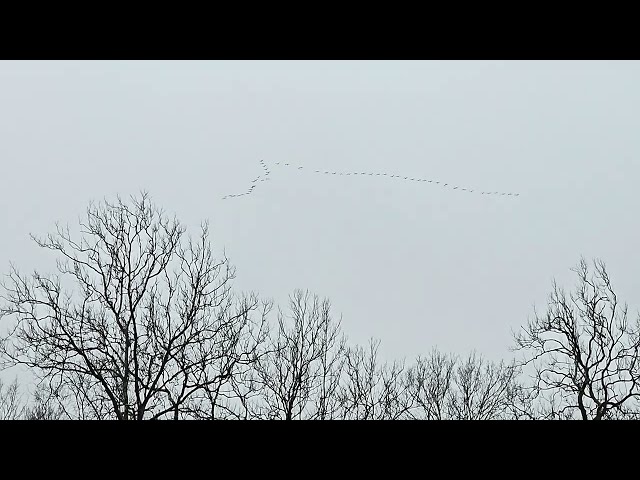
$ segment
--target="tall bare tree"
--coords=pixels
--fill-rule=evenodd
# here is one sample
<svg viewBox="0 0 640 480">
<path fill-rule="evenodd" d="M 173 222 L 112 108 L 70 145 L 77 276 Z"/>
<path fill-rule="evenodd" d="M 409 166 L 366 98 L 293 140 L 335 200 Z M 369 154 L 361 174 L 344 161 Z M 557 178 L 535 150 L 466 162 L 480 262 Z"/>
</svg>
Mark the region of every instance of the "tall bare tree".
<svg viewBox="0 0 640 480">
<path fill-rule="evenodd" d="M 24 418 L 28 420 L 56 420 L 69 418 L 65 416 L 64 410 L 56 399 L 52 397 L 50 390 L 46 384 L 39 384 L 36 388 L 33 398 L 33 403 L 25 408 L 24 413 Z"/>
<path fill-rule="evenodd" d="M 401 419 L 407 415 L 411 407 L 410 398 L 404 377 L 405 373 L 404 363 L 396 362 L 390 363 L 386 362 L 380 363 L 378 357 L 380 341 L 375 339 L 370 339 L 367 350 L 361 346 L 352 346 L 345 351 L 345 365 L 344 378 L 339 391 L 339 396 L 342 408 L 341 413 L 343 419 L 369 420 L 390 419 Z"/>
<path fill-rule="evenodd" d="M 425 357 L 419 356 L 414 364 L 409 367 L 407 371 L 405 381 L 408 386 L 407 390 L 411 401 L 411 408 L 409 412 L 411 418 L 434 420 L 448 419 L 448 401 L 454 387 L 455 367 L 458 360 L 455 356 L 439 352 L 435 347 L 429 354 Z"/>
<path fill-rule="evenodd" d="M 518 395 L 520 391 L 520 385 L 515 381 L 519 371 L 514 363 L 509 364 L 502 361 L 498 363 L 490 362 L 473 351 L 468 357 L 458 363 L 455 375 L 455 389 L 449 393 L 447 404 L 450 418 L 464 420 L 483 420 L 513 418 L 514 413 L 525 410 L 517 408 L 521 399 Z"/>
<path fill-rule="evenodd" d="M 22 418 L 24 411 L 24 407 L 21 401 L 21 396 L 19 393 L 19 385 L 18 387 L 17 377 L 13 382 L 7 385 L 0 378 L 0 420 L 14 420 Z"/>
<path fill-rule="evenodd" d="M 530 389 L 536 398 L 541 415 L 546 418 L 576 418 L 585 419 L 628 418 L 637 416 L 640 393 L 640 368 L 638 356 L 640 348 L 640 319 L 629 320 L 627 305 L 620 303 L 614 291 L 604 262 L 595 259 L 592 271 L 583 257 L 576 268 L 572 269 L 578 275 L 578 283 L 575 291 L 568 294 L 554 282 L 546 314 L 534 316 L 522 330 L 514 334 L 516 350 L 524 354 L 522 365 L 532 366 L 534 383 Z"/>
<path fill-rule="evenodd" d="M 210 418 L 230 410 L 229 397 L 234 395 L 233 381 L 254 361 L 266 336 L 265 318 L 268 306 L 262 305 L 254 294 L 238 298 L 230 291 L 235 272 L 226 258 L 215 259 L 209 243 L 208 228 L 205 224 L 196 238 L 186 237 L 183 226 L 153 205 L 147 193 L 126 201 L 91 203 L 76 235 L 61 227 L 44 239 L 33 237 L 38 246 L 58 254 L 58 274 L 21 275 L 13 265 L 1 296 L 0 317 L 10 323 L 9 332 L 0 339 L 0 355 L 6 365 L 24 365 L 31 368 L 70 418 L 113 418 L 117 419 L 180 418 L 201 415 L 205 410 Z"/>
<path fill-rule="evenodd" d="M 452 419 L 479 420 L 509 418 L 527 418 L 528 409 L 524 401 L 519 383 L 517 382 L 518 370 L 514 364 L 489 362 L 476 352 L 472 352 L 465 358 L 443 353 L 434 348 L 428 356 L 418 358 L 415 364 L 408 369 L 405 380 L 411 400 L 410 418 L 435 420 Z"/>
<path fill-rule="evenodd" d="M 260 416 L 264 418 L 285 419 L 326 419 L 335 418 L 338 408 L 336 395 L 342 366 L 342 354 L 344 350 L 344 339 L 340 334 L 340 321 L 333 321 L 330 311 L 330 303 L 328 299 L 321 300 L 317 295 L 311 295 L 308 291 L 296 290 L 290 298 L 290 314 L 289 318 L 279 311 L 277 331 L 271 336 L 270 353 L 262 357 L 256 365 L 257 379 L 261 385 L 262 403 Z"/>
</svg>

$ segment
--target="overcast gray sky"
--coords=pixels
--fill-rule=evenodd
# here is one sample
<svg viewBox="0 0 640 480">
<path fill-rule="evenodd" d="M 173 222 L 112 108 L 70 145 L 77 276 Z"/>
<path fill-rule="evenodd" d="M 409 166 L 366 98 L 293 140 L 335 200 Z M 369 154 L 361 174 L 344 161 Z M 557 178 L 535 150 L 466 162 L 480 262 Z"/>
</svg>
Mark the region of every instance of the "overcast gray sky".
<svg viewBox="0 0 640 480">
<path fill-rule="evenodd" d="M 524 324 L 536 305 L 543 311 L 553 276 L 568 287 L 576 283 L 569 269 L 583 256 L 605 259 L 615 288 L 636 315 L 640 282 L 640 240 L 638 180 L 640 176 L 640 66 L 639 62 L 513 61 L 132 61 L 22 62 L 0 61 L 0 149 L 2 188 L 0 192 L 0 267 L 5 274 L 12 260 L 24 271 L 51 266 L 52 257 L 39 251 L 27 235 L 51 232 L 56 221 L 73 225 L 90 201 L 148 190 L 156 202 L 196 231 L 201 220 L 210 220 L 214 246 L 237 266 L 237 289 L 255 290 L 285 306 L 288 294 L 297 286 L 329 298 L 351 341 L 363 343 L 371 336 L 382 339 L 381 352 L 387 358 L 414 357 L 435 347 L 462 354 L 474 348 L 493 359 L 509 357 L 510 329 Z M 384 173 L 432 179 L 481 191 L 519 192 L 520 196 L 487 196 L 447 189 L 432 184 L 371 176 L 316 175 L 313 170 Z M 260 158 L 270 166 L 270 181 L 260 183 L 250 196 L 221 200 L 224 195 L 243 192 L 262 171 Z"/>
</svg>

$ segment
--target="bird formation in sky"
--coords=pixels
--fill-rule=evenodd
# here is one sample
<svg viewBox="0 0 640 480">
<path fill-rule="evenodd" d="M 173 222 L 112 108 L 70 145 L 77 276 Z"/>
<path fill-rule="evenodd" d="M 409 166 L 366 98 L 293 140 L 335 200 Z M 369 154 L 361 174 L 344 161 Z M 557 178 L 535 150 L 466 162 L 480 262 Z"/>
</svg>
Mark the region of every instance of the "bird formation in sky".
<svg viewBox="0 0 640 480">
<path fill-rule="evenodd" d="M 312 174 L 343 176 L 360 176 L 364 177 L 368 176 L 385 177 L 396 180 L 426 183 L 453 190 L 481 195 L 504 196 L 508 196 L 515 197 L 520 195 L 519 193 L 492 191 L 487 191 L 458 186 L 453 184 L 435 180 L 388 173 L 364 172 L 349 172 L 331 171 L 316 169 L 311 169 L 282 162 L 275 162 L 276 166 L 290 167 L 311 172 Z M 271 172 L 264 160 L 259 160 L 264 173 L 256 177 L 251 183 L 247 191 L 237 194 L 226 195 L 222 199 L 236 198 L 252 194 L 257 185 L 263 182 L 271 180 L 269 176 Z"/>
</svg>

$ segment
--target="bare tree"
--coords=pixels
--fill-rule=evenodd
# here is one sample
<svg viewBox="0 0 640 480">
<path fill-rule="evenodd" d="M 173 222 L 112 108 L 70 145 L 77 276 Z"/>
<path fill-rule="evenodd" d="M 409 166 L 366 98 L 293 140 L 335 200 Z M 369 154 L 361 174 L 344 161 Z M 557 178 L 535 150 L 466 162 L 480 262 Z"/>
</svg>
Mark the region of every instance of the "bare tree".
<svg viewBox="0 0 640 480">
<path fill-rule="evenodd" d="M 378 358 L 379 340 L 371 339 L 367 350 L 360 346 L 351 347 L 345 351 L 345 366 L 344 379 L 339 392 L 339 396 L 342 407 L 342 418 L 347 419 L 367 420 L 390 419 L 400 419 L 406 416 L 411 406 L 407 385 L 403 380 L 405 372 L 403 363 L 396 362 L 379 364 Z"/>
<path fill-rule="evenodd" d="M 496 363 L 486 361 L 482 356 L 473 351 L 465 360 L 455 355 L 441 353 L 435 347 L 427 357 L 418 357 L 416 363 L 408 369 L 406 377 L 407 388 L 411 399 L 410 418 L 434 420 L 454 419 L 478 420 L 508 418 L 527 418 L 528 409 L 520 387 L 516 380 L 518 371 L 515 365 L 502 362 Z"/>
<path fill-rule="evenodd" d="M 316 377 L 318 387 L 313 399 L 314 407 L 311 419 L 327 420 L 339 418 L 340 404 L 338 396 L 339 386 L 344 364 L 344 354 L 346 342 L 344 335 L 339 336 L 340 330 L 340 322 L 323 321 L 320 339 L 323 346 L 319 357 Z"/>
<path fill-rule="evenodd" d="M 328 299 L 320 300 L 317 295 L 312 295 L 307 291 L 296 290 L 290 298 L 290 323 L 283 313 L 279 312 L 277 330 L 271 338 L 270 352 L 256 364 L 257 380 L 261 383 L 262 403 L 259 415 L 264 418 L 283 419 L 327 419 L 334 418 L 338 409 L 335 393 L 339 382 L 344 344 L 344 338 L 340 336 L 340 322 L 333 322 L 330 311 L 330 303 Z"/>
<path fill-rule="evenodd" d="M 638 352 L 640 348 L 640 320 L 630 321 L 627 315 L 627 306 L 620 304 L 611 284 L 604 262 L 596 259 L 592 273 L 584 257 L 573 271 L 578 275 L 578 284 L 576 290 L 568 295 L 554 281 L 546 315 L 535 315 L 522 330 L 514 334 L 516 350 L 525 353 L 521 364 L 533 367 L 534 382 L 531 389 L 544 418 L 579 418 L 584 419 L 629 418 L 637 415 L 640 395 L 640 371 L 638 363 Z"/>
<path fill-rule="evenodd" d="M 255 374 L 255 366 L 260 359 L 268 353 L 268 326 L 266 319 L 272 307 L 271 302 L 262 302 L 260 306 L 259 321 L 255 323 L 246 312 L 241 316 L 236 315 L 227 318 L 219 331 L 214 355 L 200 347 L 198 355 L 200 362 L 199 381 L 202 387 L 190 400 L 183 410 L 196 419 L 245 419 L 254 418 L 251 401 L 259 395 L 259 386 Z M 250 304 L 246 299 L 240 307 L 248 312 L 256 306 L 255 300 Z"/>
<path fill-rule="evenodd" d="M 435 347 L 427 357 L 418 357 L 415 364 L 407 370 L 406 381 L 411 402 L 410 417 L 431 420 L 440 420 L 448 418 L 447 402 L 454 387 L 455 366 L 457 361 L 456 356 L 440 353 Z"/>
<path fill-rule="evenodd" d="M 485 420 L 511 418 L 513 414 L 519 411 L 524 414 L 524 408 L 518 409 L 520 387 L 516 382 L 518 370 L 515 364 L 507 364 L 503 361 L 497 363 L 489 362 L 473 351 L 466 359 L 458 364 L 455 374 L 455 389 L 449 392 L 447 405 L 449 413 L 449 418 L 465 420 Z"/>
<path fill-rule="evenodd" d="M 0 339 L 0 354 L 6 365 L 24 365 L 31 368 L 69 418 L 123 419 L 178 418 L 202 415 L 206 411 L 211 419 L 230 408 L 228 404 L 234 393 L 233 382 L 254 360 L 266 335 L 266 304 L 261 311 L 256 295 L 237 297 L 230 292 L 234 271 L 226 258 L 215 260 L 210 245 L 206 223 L 196 239 L 186 238 L 183 226 L 154 206 L 146 192 L 127 203 L 119 198 L 113 203 L 90 204 L 76 239 L 67 228 L 57 227 L 57 231 L 43 239 L 32 237 L 38 246 L 59 253 L 58 274 L 46 276 L 36 272 L 29 276 L 21 275 L 13 265 L 1 296 L 0 317 L 12 323 L 8 333 Z"/>
<path fill-rule="evenodd" d="M 60 405 L 56 398 L 52 396 L 47 385 L 41 384 L 36 387 L 34 395 L 34 401 L 32 405 L 26 407 L 24 411 L 24 418 L 28 420 L 57 420 L 66 418 L 65 415 L 64 410 Z"/>
<path fill-rule="evenodd" d="M 24 407 L 22 404 L 17 379 L 17 377 L 13 382 L 6 386 L 0 378 L 0 420 L 15 420 L 21 418 L 24 413 Z"/>
</svg>

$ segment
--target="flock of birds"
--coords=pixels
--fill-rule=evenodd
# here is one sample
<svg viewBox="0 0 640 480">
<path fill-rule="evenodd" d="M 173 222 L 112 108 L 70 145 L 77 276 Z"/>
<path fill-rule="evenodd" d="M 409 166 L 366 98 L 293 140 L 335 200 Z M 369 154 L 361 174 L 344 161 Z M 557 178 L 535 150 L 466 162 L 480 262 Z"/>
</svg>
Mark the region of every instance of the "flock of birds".
<svg viewBox="0 0 640 480">
<path fill-rule="evenodd" d="M 327 171 L 315 169 L 317 170 L 310 170 L 312 173 L 326 175 L 349 176 L 375 176 L 391 178 L 404 181 L 421 182 L 437 185 L 441 187 L 464 192 L 483 195 L 504 196 L 519 196 L 519 193 L 502 192 L 494 191 L 483 191 L 459 186 L 435 180 L 384 173 L 362 172 L 349 172 Z M 251 194 L 259 183 L 270 180 L 270 171 L 264 160 L 260 160 L 264 173 L 255 178 L 246 192 L 235 194 L 225 195 L 222 199 L 236 198 Z M 288 167 L 295 166 L 288 163 L 275 162 L 275 165 L 280 165 Z M 297 170 L 303 170 L 304 166 L 297 166 Z"/>
</svg>

